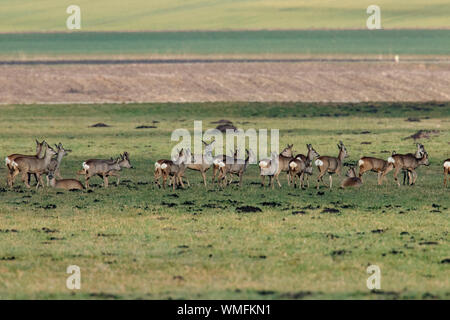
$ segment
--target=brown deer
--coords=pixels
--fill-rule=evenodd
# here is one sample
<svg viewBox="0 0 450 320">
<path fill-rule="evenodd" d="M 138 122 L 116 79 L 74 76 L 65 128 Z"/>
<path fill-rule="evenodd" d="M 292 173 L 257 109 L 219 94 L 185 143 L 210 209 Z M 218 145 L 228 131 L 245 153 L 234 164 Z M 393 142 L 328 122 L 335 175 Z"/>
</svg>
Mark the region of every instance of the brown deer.
<svg viewBox="0 0 450 320">
<path fill-rule="evenodd" d="M 347 150 L 341 140 L 338 145 L 339 152 L 338 157 L 320 156 L 315 162 L 315 164 L 318 168 L 320 172 L 317 178 L 317 189 L 319 189 L 319 184 L 321 180 L 324 185 L 326 184 L 323 181 L 323 176 L 327 173 L 329 174 L 329 178 L 330 184 L 329 188 L 332 189 L 332 174 L 336 173 L 340 175 L 342 168 L 344 159 L 348 157 Z"/>
<path fill-rule="evenodd" d="M 120 170 L 112 170 L 107 173 L 107 177 L 113 176 L 117 177 L 116 185 L 118 186 L 120 182 L 120 172 L 122 168 L 126 168 L 133 169 L 133 167 L 130 162 L 129 153 L 125 151 L 124 153 L 119 155 L 120 160 L 119 162 Z M 86 175 L 86 171 L 83 169 L 77 172 L 77 180 L 79 177 L 79 175 Z M 108 161 L 112 164 L 116 161 L 112 158 L 104 161 Z M 97 174 L 97 176 L 102 177 L 102 175 L 101 174 Z"/>
<path fill-rule="evenodd" d="M 81 190 L 85 189 L 81 182 L 75 179 L 63 179 L 59 180 L 55 178 L 55 172 L 51 170 L 48 174 L 49 183 L 52 188 L 62 189 L 67 190 Z"/>
<path fill-rule="evenodd" d="M 418 158 L 422 158 L 423 155 L 426 151 L 423 144 L 417 143 L 417 149 L 415 153 L 415 157 Z M 411 172 L 408 170 L 403 169 L 403 185 L 405 185 L 407 183 L 409 185 L 411 181 Z"/>
<path fill-rule="evenodd" d="M 227 154 L 222 155 L 218 155 L 213 158 L 213 171 L 212 184 L 214 185 L 217 173 L 220 173 L 220 169 L 221 163 L 231 163 L 231 162 L 236 160 L 238 155 L 238 151 L 237 149 L 233 152 L 231 149 L 233 155 L 232 157 L 225 155 Z"/>
<path fill-rule="evenodd" d="M 36 142 L 36 154 L 34 155 L 13 154 L 10 155 L 5 158 L 5 163 L 7 167 L 8 171 L 7 176 L 7 180 L 8 186 L 14 170 L 14 169 L 11 164 L 16 158 L 21 157 L 43 158 L 43 153 L 41 156 L 41 153 L 45 144 L 46 144 L 45 140 L 44 139 L 41 143 L 37 140 L 35 140 Z M 33 174 L 35 178 L 36 182 L 38 182 L 37 177 L 37 176 Z M 28 177 L 28 183 L 30 183 L 30 174 Z"/>
<path fill-rule="evenodd" d="M 46 144 L 45 156 L 41 159 L 34 157 L 19 157 L 14 160 L 11 164 L 13 166 L 14 170 L 13 174 L 11 178 L 10 185 L 12 187 L 14 183 L 15 177 L 20 173 L 22 173 L 22 180 L 28 189 L 30 185 L 28 182 L 28 174 L 36 174 L 38 181 L 36 188 L 37 190 L 40 185 L 44 186 L 42 179 L 42 175 L 47 169 L 50 163 L 52 158 L 57 152 L 47 145 Z"/>
<path fill-rule="evenodd" d="M 243 175 L 248 167 L 249 164 L 256 161 L 256 157 L 252 150 L 246 150 L 247 154 L 247 158 L 245 160 L 241 159 L 236 159 L 232 162 L 220 162 L 219 166 L 220 168 L 220 173 L 218 179 L 220 182 L 221 180 L 224 186 L 231 184 L 231 180 L 227 182 L 227 174 L 232 175 L 237 175 L 239 178 L 239 188 L 242 184 Z"/>
<path fill-rule="evenodd" d="M 60 173 L 60 165 L 63 157 L 68 155 L 68 154 L 72 151 L 68 149 L 64 149 L 63 145 L 60 143 L 57 145 L 55 145 L 57 153 L 56 158 L 52 158 L 49 165 L 45 171 L 44 170 L 44 174 L 46 174 L 47 186 L 49 186 L 49 179 L 48 174 L 53 171 L 53 175 L 59 177 L 57 178 L 62 179 L 62 177 Z"/>
<path fill-rule="evenodd" d="M 109 160 L 93 159 L 88 160 L 82 163 L 82 167 L 85 173 L 85 188 L 89 190 L 89 181 L 92 176 L 98 175 L 102 177 L 104 184 L 104 188 L 108 188 L 108 181 L 109 171 L 114 170 L 118 171 L 121 169 L 120 164 L 121 159 L 120 157 L 113 161 Z"/>
<path fill-rule="evenodd" d="M 265 184 L 265 176 L 268 175 L 269 177 L 269 186 L 274 187 L 273 182 L 274 177 L 277 182 L 279 187 L 281 188 L 281 184 L 278 178 L 279 175 L 282 171 L 287 173 L 288 186 L 290 184 L 289 169 L 289 163 L 293 158 L 292 153 L 293 144 L 289 145 L 289 143 L 286 148 L 278 155 L 278 159 L 273 159 L 275 158 L 261 160 L 259 163 L 261 179 L 263 188 Z M 273 168 L 272 163 L 274 166 Z"/>
<path fill-rule="evenodd" d="M 356 176 L 356 171 L 354 167 L 350 167 L 346 174 L 346 178 L 342 181 L 341 186 L 341 188 L 356 187 L 361 187 L 363 183 L 361 178 L 360 180 L 360 178 Z"/>
<path fill-rule="evenodd" d="M 296 188 L 295 180 L 297 176 L 300 179 L 301 187 L 304 188 L 304 181 L 305 177 L 309 188 L 309 176 L 312 175 L 312 164 L 314 159 L 320 156 L 312 146 L 311 144 L 306 144 L 308 151 L 306 156 L 302 154 L 297 154 L 294 159 L 290 161 L 289 166 L 290 167 L 289 171 L 291 183 L 293 183 Z"/>
<path fill-rule="evenodd" d="M 211 167 L 212 155 L 213 145 L 215 142 L 215 140 L 209 143 L 209 144 L 202 140 L 202 142 L 205 146 L 205 149 L 204 154 L 195 154 L 191 156 L 191 159 L 189 164 L 187 164 L 187 168 L 195 171 L 199 171 L 202 176 L 204 185 L 205 187 L 207 186 L 206 177 L 206 173 L 209 169 Z M 214 178 L 213 181 L 214 183 Z"/>
<path fill-rule="evenodd" d="M 375 172 L 377 173 L 377 177 L 378 185 L 382 185 L 382 180 L 381 178 L 383 174 L 385 175 L 391 171 L 392 171 L 394 167 L 393 164 L 385 160 L 373 157 L 362 157 L 358 162 L 359 169 L 359 173 L 358 177 L 362 180 L 362 176 L 365 172 L 370 171 Z"/>
<path fill-rule="evenodd" d="M 444 170 L 444 187 L 448 186 L 447 185 L 447 177 L 450 172 L 450 158 L 446 160 L 445 160 L 443 164 Z"/>
<path fill-rule="evenodd" d="M 179 185 L 184 189 L 184 184 L 182 178 L 184 175 L 186 168 L 186 163 L 188 159 L 192 156 L 188 150 L 181 149 L 178 153 L 177 158 L 172 161 L 168 160 L 163 160 L 160 165 L 162 175 L 163 183 L 163 187 L 165 190 L 165 184 L 168 178 L 172 177 L 171 179 L 172 189 L 175 190 L 175 187 Z"/>
<path fill-rule="evenodd" d="M 412 176 L 409 181 L 409 185 L 414 185 L 416 181 L 417 177 L 417 173 L 416 173 L 415 169 L 421 165 L 429 166 L 429 160 L 427 152 L 423 153 L 422 157 L 417 158 L 415 154 L 396 154 L 394 151 L 391 157 L 388 158 L 388 162 L 393 164 L 395 169 L 394 174 L 394 179 L 397 183 L 399 187 L 400 185 L 397 176 L 400 170 L 407 170 Z M 383 173 L 382 178 L 387 174 L 388 173 Z"/>
</svg>

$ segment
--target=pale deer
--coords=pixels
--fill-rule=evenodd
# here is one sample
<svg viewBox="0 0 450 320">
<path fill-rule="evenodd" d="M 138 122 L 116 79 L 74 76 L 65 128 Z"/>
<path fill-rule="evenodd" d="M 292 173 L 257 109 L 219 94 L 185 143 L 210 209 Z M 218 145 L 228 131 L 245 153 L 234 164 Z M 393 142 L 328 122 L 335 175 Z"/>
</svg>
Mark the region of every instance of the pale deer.
<svg viewBox="0 0 450 320">
<path fill-rule="evenodd" d="M 394 179 L 397 183 L 399 187 L 400 185 L 397 176 L 400 170 L 405 170 L 409 171 L 412 176 L 410 180 L 409 185 L 414 185 L 416 181 L 417 177 L 417 173 L 416 173 L 415 169 L 421 165 L 429 166 L 429 160 L 427 152 L 423 153 L 422 157 L 416 158 L 415 154 L 396 154 L 394 151 L 391 157 L 388 158 L 388 162 L 393 164 L 395 169 L 394 174 Z M 382 178 L 383 178 L 386 173 L 383 173 Z"/>
<path fill-rule="evenodd" d="M 445 160 L 443 164 L 444 170 L 444 187 L 448 186 L 447 185 L 447 177 L 450 172 L 450 158 L 446 160 Z"/>
<path fill-rule="evenodd" d="M 329 188 L 332 189 L 332 174 L 336 173 L 340 176 L 342 168 L 344 159 L 348 157 L 347 150 L 341 140 L 338 145 L 339 152 L 338 157 L 321 156 L 315 161 L 315 165 L 317 166 L 320 172 L 317 178 L 317 189 L 319 189 L 319 184 L 321 180 L 324 185 L 323 177 L 327 172 L 329 175 L 329 181 L 330 183 Z"/>
<path fill-rule="evenodd" d="M 392 171 L 394 167 L 393 164 L 385 160 L 373 157 L 362 157 L 358 162 L 359 169 L 359 173 L 358 177 L 362 180 L 362 176 L 365 172 L 370 171 L 376 172 L 377 174 L 377 179 L 378 185 L 382 185 L 382 180 L 381 178 L 383 174 L 385 175 L 391 171 Z"/>
<path fill-rule="evenodd" d="M 346 174 L 346 178 L 342 181 L 341 186 L 341 188 L 356 187 L 361 187 L 363 183 L 361 179 L 360 178 L 356 176 L 356 171 L 354 167 L 350 167 Z"/>
<path fill-rule="evenodd" d="M 81 190 L 85 189 L 81 182 L 75 179 L 62 179 L 60 180 L 55 178 L 55 172 L 51 170 L 48 174 L 49 183 L 52 188 L 62 189 L 67 190 Z"/>
<path fill-rule="evenodd" d="M 111 160 L 91 159 L 86 161 L 82 163 L 82 167 L 85 173 L 85 188 L 89 190 L 89 181 L 92 176 L 98 175 L 103 178 L 103 184 L 104 188 L 108 188 L 108 181 L 109 171 L 114 170 L 118 171 L 121 169 L 120 164 L 121 159 L 120 157 L 115 160 L 111 162 Z"/>
<path fill-rule="evenodd" d="M 42 175 L 47 169 L 50 163 L 52 158 L 57 152 L 47 145 L 44 158 L 40 159 L 31 157 L 19 157 L 14 160 L 11 164 L 13 166 L 14 170 L 11 180 L 10 186 L 12 187 L 14 183 L 15 177 L 20 173 L 22 173 L 22 180 L 27 188 L 31 188 L 28 182 L 28 174 L 36 174 L 38 181 L 36 188 L 37 189 L 40 185 L 44 186 L 42 179 Z"/>
<path fill-rule="evenodd" d="M 290 161 L 289 166 L 290 167 L 289 172 L 291 180 L 291 183 L 294 183 L 294 189 L 296 186 L 295 181 L 296 177 L 299 177 L 302 189 L 304 186 L 305 177 L 309 188 L 309 176 L 312 175 L 313 169 L 312 165 L 314 159 L 320 156 L 312 146 L 311 144 L 306 144 L 308 151 L 306 156 L 302 154 L 297 154 L 294 159 Z"/>
<path fill-rule="evenodd" d="M 256 157 L 251 149 L 246 151 L 247 155 L 247 159 L 236 159 L 232 162 L 220 162 L 219 166 L 220 168 L 220 172 L 218 180 L 223 182 L 223 186 L 231 184 L 231 180 L 227 182 L 227 174 L 232 175 L 237 175 L 239 178 L 239 188 L 242 184 L 243 175 L 248 167 L 249 164 L 256 161 Z"/>
<path fill-rule="evenodd" d="M 281 189 L 281 184 L 279 181 L 278 177 L 281 172 L 286 172 L 287 176 L 288 184 L 290 184 L 289 169 L 289 162 L 294 158 L 292 157 L 293 151 L 292 153 L 293 144 L 289 145 L 289 143 L 286 148 L 278 155 L 278 159 L 276 159 L 275 164 L 272 156 L 271 159 L 264 159 L 259 162 L 261 180 L 263 188 L 265 184 L 265 176 L 268 175 L 269 177 L 269 186 L 274 187 L 273 180 L 275 178 L 279 186 Z"/>
<path fill-rule="evenodd" d="M 5 158 L 5 163 L 7 167 L 8 170 L 7 175 L 7 180 L 8 186 L 14 170 L 14 169 L 11 164 L 16 158 L 21 157 L 44 158 L 42 157 L 44 156 L 42 152 L 43 148 L 46 143 L 44 139 L 41 143 L 37 140 L 35 140 L 36 142 L 36 154 L 34 155 L 13 154 L 10 155 Z M 36 182 L 38 182 L 37 177 L 37 176 L 33 174 L 35 178 Z M 28 177 L 28 183 L 30 183 L 30 174 Z"/>
<path fill-rule="evenodd" d="M 214 142 L 215 144 L 215 140 L 209 143 L 209 144 L 202 140 L 202 142 L 205 146 L 205 149 L 204 154 L 195 154 L 191 156 L 190 163 L 187 164 L 187 168 L 195 171 L 199 171 L 202 176 L 204 185 L 205 187 L 207 186 L 206 177 L 206 173 L 209 169 L 213 160 L 212 154 L 213 146 Z"/>
</svg>

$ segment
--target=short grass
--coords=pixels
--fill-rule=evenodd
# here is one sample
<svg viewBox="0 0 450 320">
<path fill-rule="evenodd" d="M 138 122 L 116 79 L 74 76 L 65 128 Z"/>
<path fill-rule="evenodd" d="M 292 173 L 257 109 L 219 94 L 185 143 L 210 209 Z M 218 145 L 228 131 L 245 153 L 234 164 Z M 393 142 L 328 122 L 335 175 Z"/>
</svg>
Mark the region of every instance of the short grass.
<svg viewBox="0 0 450 320">
<path fill-rule="evenodd" d="M 50 31 L 66 31 L 66 9 L 69 5 L 78 4 L 81 9 L 81 28 L 88 31 L 195 30 L 253 29 L 305 29 L 316 28 L 339 29 L 365 29 L 368 16 L 366 10 L 369 5 L 377 4 L 381 9 L 382 26 L 387 29 L 392 28 L 448 28 L 448 15 L 450 4 L 445 0 L 399 0 L 395 1 L 379 0 L 375 3 L 370 0 L 313 1 L 303 0 L 154 0 L 131 0 L 127 1 L 113 0 L 79 0 L 75 2 L 71 0 L 43 0 L 39 1 L 29 0 L 16 1 L 12 0 L 3 0 L 1 4 L 0 19 L 0 32 L 31 31 L 35 32 Z"/>
<path fill-rule="evenodd" d="M 329 55 L 392 55 L 396 54 L 405 55 L 450 55 L 450 30 L 297 30 L 275 31 L 261 30 L 259 31 L 219 31 L 167 32 L 131 32 L 119 33 L 104 32 L 48 33 L 0 34 L 0 56 L 7 56 L 15 58 L 21 58 L 41 56 L 78 56 L 87 57 L 95 55 L 219 55 L 302 55 L 306 56 Z"/>
<path fill-rule="evenodd" d="M 136 169 L 123 171 L 122 184 L 103 190 L 98 179 L 94 179 L 93 192 L 68 192 L 51 189 L 27 190 L 18 179 L 16 188 L 8 190 L 3 179 L 0 188 L 0 298 L 108 298 L 265 299 L 334 298 L 343 299 L 450 298 L 449 265 L 449 191 L 442 188 L 442 161 L 450 156 L 448 149 L 450 138 L 450 103 L 406 104 L 373 103 L 349 104 L 259 103 L 205 103 L 196 104 L 63 105 L 2 106 L 0 149 L 4 155 L 16 152 L 32 153 L 35 138 L 55 143 L 61 142 L 73 151 L 62 163 L 62 176 L 72 177 L 86 158 L 114 156 L 127 150 Z M 194 120 L 204 120 L 204 129 L 214 126 L 211 121 L 228 118 L 241 128 L 280 128 L 281 144 L 293 143 L 297 152 L 305 152 L 305 144 L 310 142 L 321 155 L 336 155 L 338 139 L 344 141 L 349 151 L 348 163 L 355 163 L 363 154 L 387 158 L 392 150 L 409 153 L 415 149 L 414 141 L 402 139 L 420 129 L 439 130 L 439 134 L 423 141 L 431 158 L 431 166 L 418 169 L 419 177 L 416 187 L 396 186 L 390 173 L 384 186 L 376 186 L 374 173 L 368 173 L 360 191 L 321 188 L 319 194 L 312 186 L 305 190 L 288 188 L 282 175 L 283 188 L 273 190 L 260 188 L 257 166 L 253 165 L 245 176 L 243 189 L 234 185 L 224 190 L 201 186 L 199 173 L 188 171 L 187 175 L 193 185 L 189 190 L 159 190 L 152 185 L 153 164 L 156 159 L 168 157 L 171 149 L 170 133 L 176 128 L 192 129 Z M 366 267 L 372 263 L 381 267 L 381 291 L 371 293 L 366 286 Z M 65 288 L 68 265 L 77 265 L 81 268 L 82 289 L 74 292 Z M 239 213 L 236 208 L 245 205 L 259 207 L 261 212 Z M 112 126 L 107 128 L 89 128 L 99 121 Z M 134 129 L 141 124 L 156 125 L 155 129 Z M 418 118 L 420 122 L 404 121 L 408 118 Z M 335 186 L 343 178 L 335 177 Z M 0 169 L 0 175 L 5 176 L 5 169 Z M 327 207 L 338 211 L 327 212 Z"/>
</svg>

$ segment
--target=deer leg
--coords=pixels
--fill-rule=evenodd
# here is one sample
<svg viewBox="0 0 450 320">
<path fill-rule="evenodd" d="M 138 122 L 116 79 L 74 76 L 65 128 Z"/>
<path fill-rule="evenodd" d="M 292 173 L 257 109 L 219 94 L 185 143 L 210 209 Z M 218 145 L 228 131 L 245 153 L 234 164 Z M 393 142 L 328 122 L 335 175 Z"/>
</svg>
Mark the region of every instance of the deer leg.
<svg viewBox="0 0 450 320">
<path fill-rule="evenodd" d="M 332 176 L 330 173 L 329 178 L 330 186 L 329 187 L 331 191 L 332 188 Z"/>
<path fill-rule="evenodd" d="M 397 183 L 400 188 L 400 184 L 397 177 L 398 173 L 399 173 L 400 167 L 396 167 L 393 176 L 394 174 L 394 179 L 396 183 L 397 181 Z"/>
<path fill-rule="evenodd" d="M 289 172 L 288 170 L 287 174 L 286 178 L 287 176 L 287 181 L 289 187 L 290 185 L 290 179 Z"/>
<path fill-rule="evenodd" d="M 270 175 L 272 176 L 269 176 L 269 186 L 273 189 L 274 189 L 274 185 L 273 180 L 274 180 L 274 176 Z"/>
<path fill-rule="evenodd" d="M 182 180 L 182 176 L 181 175 L 177 175 L 178 177 L 179 182 L 182 188 L 184 189 L 185 188 L 184 184 Z"/>
<path fill-rule="evenodd" d="M 280 173 L 274 175 L 274 176 L 279 187 L 280 189 L 282 187 L 280 182 L 279 179 L 279 174 Z"/>
<path fill-rule="evenodd" d="M 44 183 L 42 177 L 42 175 L 40 174 L 36 174 L 39 180 L 39 181 L 36 186 L 36 190 L 38 190 L 39 185 L 42 185 L 43 189 L 44 187 Z"/>
<path fill-rule="evenodd" d="M 264 187 L 265 187 L 265 175 L 261 175 L 261 186 Z"/>
<path fill-rule="evenodd" d="M 203 171 L 201 171 L 201 173 L 203 180 L 204 186 L 207 187 L 206 176 L 205 172 Z"/>
<path fill-rule="evenodd" d="M 107 174 L 103 174 L 104 186 L 104 188 L 108 188 L 108 178 Z"/>
<path fill-rule="evenodd" d="M 26 171 L 23 171 L 22 176 L 22 180 L 28 189 L 29 187 L 30 189 L 30 184 L 28 182 L 28 175 Z"/>
<path fill-rule="evenodd" d="M 214 163 L 213 166 L 213 171 L 212 184 L 214 185 L 217 172 L 217 167 Z"/>
<path fill-rule="evenodd" d="M 16 177 L 19 173 L 21 171 L 17 170 L 14 170 L 11 177 L 10 183 L 10 187 L 13 187 L 14 181 Z"/>
<path fill-rule="evenodd" d="M 323 184 L 324 183 L 323 181 L 323 177 L 326 172 L 325 169 L 324 171 L 320 171 L 319 175 L 317 178 L 317 190 L 319 190 L 319 184 L 321 180 Z M 320 170 L 320 166 L 319 169 Z"/>
<path fill-rule="evenodd" d="M 166 184 L 167 176 L 164 172 L 162 175 L 163 181 L 163 189 L 167 188 L 166 187 Z"/>
<path fill-rule="evenodd" d="M 299 178 L 299 182 L 302 190 L 303 188 L 304 190 L 304 172 L 302 171 Z"/>
<path fill-rule="evenodd" d="M 243 186 L 242 185 L 243 176 L 243 172 L 239 172 L 239 187 Z"/>
<path fill-rule="evenodd" d="M 447 179 L 448 171 L 450 171 L 446 168 L 444 168 L 444 187 L 447 187 Z"/>
</svg>

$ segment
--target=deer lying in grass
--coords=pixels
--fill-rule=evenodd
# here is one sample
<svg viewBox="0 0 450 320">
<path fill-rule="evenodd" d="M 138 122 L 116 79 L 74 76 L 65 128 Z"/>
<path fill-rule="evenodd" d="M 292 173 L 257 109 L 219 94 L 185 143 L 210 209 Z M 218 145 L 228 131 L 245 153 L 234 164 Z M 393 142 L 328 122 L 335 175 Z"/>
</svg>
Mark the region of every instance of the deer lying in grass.
<svg viewBox="0 0 450 320">
<path fill-rule="evenodd" d="M 365 172 L 370 171 L 376 172 L 378 177 L 377 176 L 378 185 L 382 185 L 382 180 L 381 178 L 383 174 L 385 175 L 391 171 L 392 171 L 394 167 L 392 163 L 390 163 L 387 161 L 382 159 L 371 157 L 362 157 L 358 162 L 359 169 L 359 173 L 358 177 L 362 180 L 362 176 Z"/>
<path fill-rule="evenodd" d="M 206 171 L 208 171 L 211 166 L 211 162 L 213 158 L 212 155 L 213 145 L 215 142 L 215 140 L 209 143 L 209 144 L 202 140 L 202 142 L 205 146 L 205 149 L 204 154 L 195 154 L 191 156 L 191 160 L 189 164 L 187 164 L 187 168 L 195 171 L 199 171 L 202 176 L 204 185 L 205 187 L 207 186 L 206 177 Z M 213 177 L 213 181 L 214 183 L 214 179 Z"/>
<path fill-rule="evenodd" d="M 352 167 L 347 171 L 346 176 L 346 178 L 342 181 L 341 186 L 341 188 L 356 187 L 361 187 L 363 183 L 361 179 L 360 178 L 356 176 L 356 172 L 354 167 Z"/>
<path fill-rule="evenodd" d="M 315 164 L 318 168 L 320 172 L 317 181 L 317 189 L 319 189 L 319 184 L 321 180 L 324 185 L 326 184 L 323 181 L 323 176 L 327 173 L 329 174 L 329 178 L 330 184 L 329 188 L 332 189 L 332 174 L 336 173 L 340 175 L 342 168 L 344 159 L 348 157 L 347 150 L 341 140 L 338 145 L 339 152 L 338 157 L 320 156 L 315 162 Z"/>
<path fill-rule="evenodd" d="M 320 156 L 314 149 L 311 144 L 307 144 L 308 151 L 307 155 L 300 154 L 296 155 L 294 159 L 289 162 L 289 173 L 291 182 L 296 188 L 296 178 L 299 178 L 302 189 L 304 186 L 304 182 L 305 176 L 309 187 L 309 176 L 312 175 L 313 169 L 312 164 L 314 159 Z"/>
<path fill-rule="evenodd" d="M 118 171 L 121 169 L 120 164 L 121 159 L 120 157 L 115 160 L 111 161 L 112 160 L 91 159 L 86 161 L 82 163 L 83 170 L 80 172 L 84 172 L 85 176 L 85 188 L 89 190 L 89 181 L 92 176 L 98 175 L 102 177 L 104 184 L 104 188 L 108 188 L 108 178 L 110 171 L 114 170 Z"/>
<path fill-rule="evenodd" d="M 11 164 L 16 158 L 23 157 L 38 158 L 42 159 L 43 157 L 43 153 L 41 156 L 41 153 L 46 143 L 45 140 L 41 142 L 40 143 L 38 140 L 34 140 L 36 141 L 36 154 L 34 155 L 13 154 L 10 155 L 5 158 L 5 163 L 6 165 L 8 170 L 7 175 L 7 182 L 9 186 L 10 182 L 14 169 Z M 37 176 L 33 174 L 35 178 L 36 182 L 38 182 Z M 30 183 L 30 176 L 32 175 L 28 175 L 28 183 Z"/>
<path fill-rule="evenodd" d="M 272 155 L 271 159 L 265 159 L 260 161 L 259 163 L 261 179 L 263 188 L 265 184 L 265 176 L 268 175 L 269 177 L 269 186 L 274 187 L 273 182 L 274 177 L 277 182 L 279 187 L 281 188 L 281 184 L 278 178 L 279 175 L 282 171 L 287 173 L 288 184 L 290 184 L 289 171 L 289 162 L 293 159 L 292 152 L 293 144 L 288 145 L 278 156 L 278 160 L 274 163 L 274 159 Z M 274 164 L 275 168 L 271 165 Z M 270 171 L 274 170 L 274 172 Z"/>
<path fill-rule="evenodd" d="M 68 190 L 82 190 L 85 188 L 84 187 L 81 182 L 75 179 L 62 179 L 60 180 L 55 178 L 55 172 L 50 170 L 47 176 L 48 177 L 50 186 L 53 188 Z"/>
<path fill-rule="evenodd" d="M 394 179 L 397 183 L 399 187 L 400 185 L 397 176 L 400 170 L 405 170 L 409 171 L 412 176 L 410 180 L 409 185 L 414 185 L 416 181 L 417 177 L 417 173 L 416 173 L 415 169 L 421 165 L 429 166 L 429 160 L 427 151 L 420 158 L 416 158 L 415 154 L 396 154 L 394 151 L 391 157 L 388 158 L 388 162 L 393 164 L 395 169 L 394 174 Z M 387 174 L 383 173 L 382 178 Z"/>
<path fill-rule="evenodd" d="M 243 186 L 242 185 L 243 174 L 244 174 L 249 164 L 256 161 L 256 157 L 252 150 L 246 150 L 247 156 L 246 160 L 240 159 L 236 159 L 232 162 L 228 161 L 227 163 L 223 161 L 219 163 L 220 172 L 217 180 L 222 181 L 222 185 L 224 186 L 231 184 L 231 180 L 227 182 L 227 174 L 232 175 L 237 175 L 239 178 L 239 187 Z"/>
<path fill-rule="evenodd" d="M 156 161 L 155 168 L 156 170 L 156 164 L 160 164 L 159 168 L 161 171 L 163 182 L 163 187 L 165 190 L 165 184 L 168 178 L 171 177 L 172 190 L 175 190 L 175 187 L 179 185 L 184 189 L 184 184 L 182 178 L 184 175 L 187 166 L 186 165 L 187 160 L 191 158 L 191 155 L 188 149 L 186 152 L 184 149 L 181 149 L 178 154 L 178 155 L 173 161 L 167 160 L 163 160 L 160 162 Z"/>
<path fill-rule="evenodd" d="M 447 185 L 447 177 L 450 172 L 450 158 L 446 160 L 445 160 L 443 164 L 444 170 L 444 187 L 448 186 Z"/>
<path fill-rule="evenodd" d="M 28 182 L 28 174 L 36 174 L 38 181 L 36 188 L 37 190 L 40 185 L 44 186 L 42 179 L 42 175 L 47 169 L 50 163 L 52 158 L 57 152 L 47 145 L 46 146 L 45 154 L 44 158 L 40 159 L 36 157 L 19 157 L 14 160 L 11 164 L 14 169 L 13 174 L 11 178 L 10 185 L 12 187 L 14 183 L 15 177 L 20 173 L 22 173 L 22 180 L 28 189 L 30 185 Z"/>
</svg>

